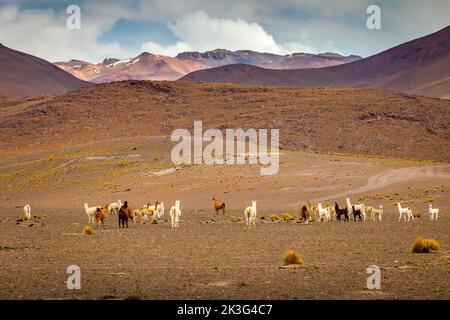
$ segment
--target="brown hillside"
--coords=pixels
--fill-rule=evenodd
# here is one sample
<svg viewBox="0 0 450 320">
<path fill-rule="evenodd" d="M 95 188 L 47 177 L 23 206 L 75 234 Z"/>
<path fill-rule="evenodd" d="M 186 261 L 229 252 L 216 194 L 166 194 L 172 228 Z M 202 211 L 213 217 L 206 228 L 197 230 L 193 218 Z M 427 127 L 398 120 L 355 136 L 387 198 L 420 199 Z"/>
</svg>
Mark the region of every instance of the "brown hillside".
<svg viewBox="0 0 450 320">
<path fill-rule="evenodd" d="M 89 85 L 90 83 L 80 80 L 50 63 L 42 59 L 17 51 L 8 48 L 0 44 L 0 97 L 7 98 L 31 96 L 59 93 Z"/>
<path fill-rule="evenodd" d="M 103 84 L 70 92 L 52 97 L 23 100 L 3 100 L 0 104 L 0 133 L 3 138 L 0 146 L 4 154 L 28 150 L 41 150 L 121 137 L 170 135 L 175 128 L 186 128 L 192 131 L 193 120 L 202 120 L 205 128 L 280 128 L 281 146 L 287 149 L 375 154 L 450 161 L 450 130 L 448 122 L 450 115 L 450 101 L 420 97 L 415 97 L 392 92 L 362 89 L 308 89 L 279 87 L 171 82 L 126 81 L 110 84 Z"/>
</svg>

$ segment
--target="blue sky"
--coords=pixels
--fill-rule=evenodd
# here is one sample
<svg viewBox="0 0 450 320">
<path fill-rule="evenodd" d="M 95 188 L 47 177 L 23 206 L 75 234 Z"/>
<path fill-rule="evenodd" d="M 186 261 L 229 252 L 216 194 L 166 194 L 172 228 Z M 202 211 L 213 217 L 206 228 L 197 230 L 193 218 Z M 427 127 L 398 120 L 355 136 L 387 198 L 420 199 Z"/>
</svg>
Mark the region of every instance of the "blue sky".
<svg viewBox="0 0 450 320">
<path fill-rule="evenodd" d="M 368 56 L 409 40 L 431 33 L 449 25 L 450 0 L 402 0 L 380 1 L 356 0 L 277 0 L 133 0 L 129 1 L 103 0 L 54 1 L 48 0 L 35 1 L 25 0 L 0 0 L 0 42 L 12 48 L 39 56 L 51 61 L 81 59 L 96 62 L 106 57 L 125 58 L 135 56 L 145 51 L 173 56 L 182 51 L 201 51 L 223 48 L 232 50 L 245 49 L 283 54 L 298 52 L 308 52 L 315 53 L 331 51 L 346 55 L 353 54 Z M 370 30 L 366 28 L 367 6 L 377 4 L 381 10 L 382 30 Z M 81 30 L 70 30 L 66 28 L 67 5 L 78 4 L 81 10 Z"/>
</svg>

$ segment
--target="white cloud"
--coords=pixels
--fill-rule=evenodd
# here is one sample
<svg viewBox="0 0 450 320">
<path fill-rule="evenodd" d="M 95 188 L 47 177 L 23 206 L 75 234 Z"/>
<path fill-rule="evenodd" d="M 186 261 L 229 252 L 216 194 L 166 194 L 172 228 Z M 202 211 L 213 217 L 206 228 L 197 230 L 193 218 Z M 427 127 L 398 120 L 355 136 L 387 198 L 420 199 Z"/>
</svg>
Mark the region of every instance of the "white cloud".
<svg viewBox="0 0 450 320">
<path fill-rule="evenodd" d="M 302 43 L 292 42 L 284 44 L 278 44 L 271 35 L 266 32 L 258 23 L 250 23 L 242 19 L 231 19 L 211 18 L 203 11 L 196 11 L 175 20 L 175 22 L 167 24 L 169 28 L 180 41 L 172 45 L 165 46 L 152 42 L 143 43 L 142 49 L 158 54 L 175 55 L 180 52 L 192 50 L 199 51 L 204 51 L 213 50 L 219 48 L 233 50 L 237 50 L 244 49 L 270 53 L 283 54 L 298 52 L 312 52 L 315 50 L 310 46 Z"/>
<path fill-rule="evenodd" d="M 81 30 L 69 30 L 66 26 L 66 18 L 69 16 L 64 12 L 56 12 L 50 9 L 46 10 L 23 10 L 19 11 L 17 7 L 13 6 L 0 7 L 0 40 L 3 45 L 46 59 L 53 62 L 58 60 L 81 59 L 91 61 L 101 60 L 105 57 L 116 57 L 123 58 L 129 55 L 117 42 L 101 43 L 98 40 L 101 34 L 112 26 L 116 20 L 114 17 L 90 19 L 82 16 L 82 20 Z"/>
<path fill-rule="evenodd" d="M 140 52 L 130 51 L 114 41 L 103 43 L 100 39 L 120 19 L 166 23 L 169 28 L 179 41 L 169 45 L 154 42 L 132 43 L 133 48 L 142 46 L 143 50 L 173 56 L 179 52 L 195 50 L 202 51 L 223 48 L 234 50 L 245 49 L 278 53 L 334 51 L 343 54 L 360 54 L 366 56 L 380 51 L 402 42 L 428 34 L 448 25 L 448 12 L 450 8 L 450 0 L 404 0 L 381 3 L 383 30 L 369 32 L 366 27 L 366 8 L 370 0 L 343 0 L 339 1 L 321 0 L 213 0 L 136 0 L 132 1 L 112 0 L 79 0 L 82 10 L 82 29 L 78 31 L 67 30 L 65 26 L 66 13 L 64 9 L 33 10 L 27 8 L 29 3 L 35 7 L 36 0 L 0 0 L 0 42 L 9 47 L 41 57 L 51 61 L 75 58 L 94 62 L 107 57 L 125 58 L 135 56 Z M 59 0 L 44 1 L 48 7 L 61 8 Z M 138 29 L 136 33 L 156 34 L 151 30 Z"/>
</svg>

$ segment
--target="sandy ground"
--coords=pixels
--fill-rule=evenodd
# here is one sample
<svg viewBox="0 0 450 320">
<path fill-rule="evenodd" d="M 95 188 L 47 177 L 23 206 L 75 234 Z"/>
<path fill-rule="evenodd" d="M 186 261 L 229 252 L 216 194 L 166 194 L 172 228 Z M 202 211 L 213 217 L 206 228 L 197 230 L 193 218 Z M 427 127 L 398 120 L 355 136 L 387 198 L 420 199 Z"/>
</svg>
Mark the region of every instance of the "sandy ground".
<svg viewBox="0 0 450 320">
<path fill-rule="evenodd" d="M 450 241 L 450 165 L 442 163 L 349 155 L 286 152 L 281 155 L 280 172 L 274 176 L 259 176 L 259 166 L 184 166 L 175 171 L 167 158 L 170 145 L 165 138 L 132 138 L 62 149 L 58 151 L 3 157 L 0 161 L 0 299 L 106 299 L 134 297 L 145 299 L 449 299 Z M 270 221 L 269 215 L 288 213 L 296 216 L 306 200 L 344 204 L 347 196 L 371 206 L 383 205 L 385 209 L 384 221 L 309 223 Z M 88 221 L 81 205 L 101 205 L 117 199 L 128 200 L 134 208 L 157 200 L 165 202 L 166 214 L 158 224 L 130 224 L 129 229 L 118 229 L 117 216 L 109 216 L 105 227 L 94 227 L 95 235 L 82 235 L 81 231 Z M 443 251 L 429 254 L 410 254 L 409 249 L 417 236 L 438 239 Z M 264 216 L 266 221 L 249 228 L 233 217 L 243 217 L 243 210 L 254 199 L 258 199 L 258 218 Z M 68 290 L 66 286 L 66 268 L 73 263 L 81 268 L 81 290 Z M 419 216 L 413 223 L 397 222 L 398 214 L 393 202 L 404 201 Z M 381 290 L 366 290 L 367 267 L 374 264 L 381 267 Z M 168 208 L 177 199 L 181 200 L 182 215 L 179 230 L 171 229 L 168 219 Z M 303 255 L 304 263 L 297 267 L 283 267 L 282 255 L 289 248 Z M 32 215 L 39 215 L 30 223 L 16 224 L 25 203 L 32 204 Z M 227 214 L 215 216 L 211 201 L 214 196 L 227 203 Z M 428 221 L 428 200 L 441 210 L 439 221 Z"/>
</svg>

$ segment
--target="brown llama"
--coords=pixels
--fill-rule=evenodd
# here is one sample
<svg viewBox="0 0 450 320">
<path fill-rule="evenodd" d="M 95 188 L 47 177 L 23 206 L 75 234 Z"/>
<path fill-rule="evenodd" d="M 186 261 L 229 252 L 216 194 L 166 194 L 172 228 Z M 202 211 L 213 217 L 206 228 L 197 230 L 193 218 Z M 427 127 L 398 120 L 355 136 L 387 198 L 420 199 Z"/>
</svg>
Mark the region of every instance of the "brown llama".
<svg viewBox="0 0 450 320">
<path fill-rule="evenodd" d="M 341 221 L 341 215 L 344 215 L 344 222 L 348 222 L 349 220 L 348 210 L 347 207 L 343 208 L 344 209 L 339 208 L 339 206 L 337 202 L 335 202 L 335 209 L 338 223 L 339 222 Z"/>
<path fill-rule="evenodd" d="M 311 217 L 311 213 L 309 209 L 304 205 L 301 209 L 300 220 L 305 223 L 307 224 Z"/>
<path fill-rule="evenodd" d="M 133 217 L 132 210 L 127 201 L 126 200 L 119 210 L 118 217 L 119 223 L 119 227 L 125 228 L 125 224 L 128 229 L 128 220 Z"/>
<path fill-rule="evenodd" d="M 95 220 L 97 224 L 97 228 L 98 227 L 100 223 L 103 226 L 105 226 L 105 221 L 107 218 L 109 210 L 108 209 L 108 204 L 102 207 L 97 207 L 94 216 Z"/>
<path fill-rule="evenodd" d="M 212 199 L 214 208 L 216 212 L 216 214 L 218 214 L 220 210 L 221 210 L 224 215 L 225 213 L 225 204 L 224 202 L 220 203 L 217 199 L 214 198 Z"/>
</svg>

